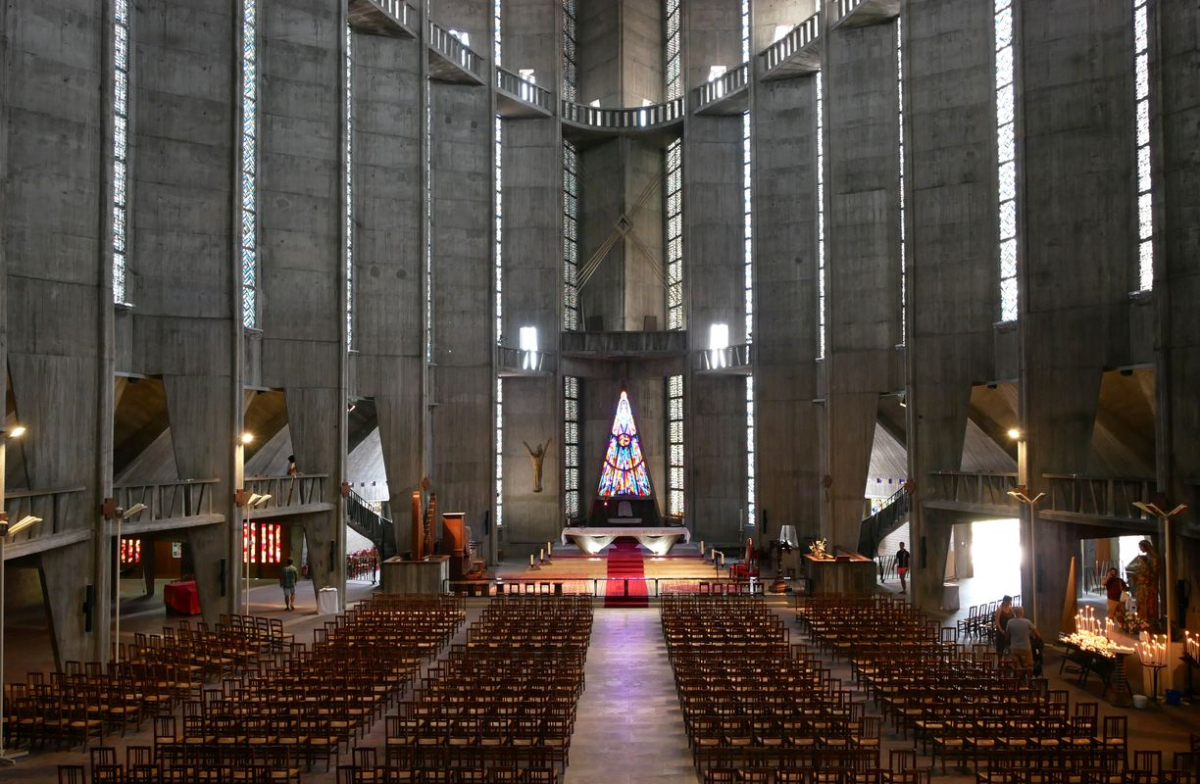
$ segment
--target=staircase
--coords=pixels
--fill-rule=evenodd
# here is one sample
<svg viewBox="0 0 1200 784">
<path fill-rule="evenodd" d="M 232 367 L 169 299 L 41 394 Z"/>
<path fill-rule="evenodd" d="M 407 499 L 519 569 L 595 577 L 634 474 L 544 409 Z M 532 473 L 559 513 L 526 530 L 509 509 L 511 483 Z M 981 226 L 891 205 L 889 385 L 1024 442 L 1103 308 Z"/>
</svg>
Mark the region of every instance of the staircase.
<svg viewBox="0 0 1200 784">
<path fill-rule="evenodd" d="M 394 525 L 392 520 L 374 511 L 362 497 L 351 490 L 347 498 L 347 523 L 352 529 L 372 542 L 379 554 L 380 562 L 397 554 L 397 549 Z"/>
<path fill-rule="evenodd" d="M 878 512 L 862 521 L 858 549 L 859 553 L 873 559 L 877 553 L 879 543 L 890 534 L 908 521 L 912 503 L 912 495 L 903 487 L 888 498 Z"/>
</svg>

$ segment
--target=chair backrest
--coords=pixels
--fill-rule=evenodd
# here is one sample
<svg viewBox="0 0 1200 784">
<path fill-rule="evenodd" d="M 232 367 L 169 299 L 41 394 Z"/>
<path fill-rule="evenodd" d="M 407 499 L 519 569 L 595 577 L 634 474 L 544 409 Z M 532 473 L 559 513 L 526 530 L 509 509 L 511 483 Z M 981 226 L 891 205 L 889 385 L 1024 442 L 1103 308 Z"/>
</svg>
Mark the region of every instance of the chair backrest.
<svg viewBox="0 0 1200 784">
<path fill-rule="evenodd" d="M 85 784 L 85 770 L 83 765 L 58 765 L 58 784 Z"/>
</svg>

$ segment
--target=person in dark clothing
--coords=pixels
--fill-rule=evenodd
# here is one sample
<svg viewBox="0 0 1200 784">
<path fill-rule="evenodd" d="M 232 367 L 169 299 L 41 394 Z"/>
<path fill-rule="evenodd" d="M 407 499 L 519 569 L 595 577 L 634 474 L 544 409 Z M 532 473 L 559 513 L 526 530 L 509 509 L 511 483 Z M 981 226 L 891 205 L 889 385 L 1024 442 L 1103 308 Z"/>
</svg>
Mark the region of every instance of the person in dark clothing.
<svg viewBox="0 0 1200 784">
<path fill-rule="evenodd" d="M 909 571 L 910 557 L 910 552 L 905 549 L 905 542 L 900 542 L 896 556 L 896 566 L 901 585 L 900 594 L 905 594 L 907 590 L 906 578 Z"/>
<path fill-rule="evenodd" d="M 1007 631 L 1007 625 L 1015 616 L 1012 597 L 1006 594 L 1002 599 L 1001 604 L 994 616 L 994 627 L 995 645 L 997 653 L 1002 655 L 1007 651 L 1009 643 Z"/>
</svg>

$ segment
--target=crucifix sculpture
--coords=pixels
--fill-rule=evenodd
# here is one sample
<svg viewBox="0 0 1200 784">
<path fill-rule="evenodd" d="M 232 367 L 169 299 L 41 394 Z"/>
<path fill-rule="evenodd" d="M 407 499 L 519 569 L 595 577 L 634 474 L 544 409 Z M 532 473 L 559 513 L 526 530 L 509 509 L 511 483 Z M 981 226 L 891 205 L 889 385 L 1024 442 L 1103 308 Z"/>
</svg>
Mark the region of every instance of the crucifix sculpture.
<svg viewBox="0 0 1200 784">
<path fill-rule="evenodd" d="M 542 493 L 542 473 L 544 458 L 547 450 L 552 438 L 548 438 L 544 444 L 539 444 L 535 447 L 531 447 L 528 443 L 523 441 L 523 443 L 528 452 L 532 464 L 533 474 L 533 493 Z"/>
</svg>

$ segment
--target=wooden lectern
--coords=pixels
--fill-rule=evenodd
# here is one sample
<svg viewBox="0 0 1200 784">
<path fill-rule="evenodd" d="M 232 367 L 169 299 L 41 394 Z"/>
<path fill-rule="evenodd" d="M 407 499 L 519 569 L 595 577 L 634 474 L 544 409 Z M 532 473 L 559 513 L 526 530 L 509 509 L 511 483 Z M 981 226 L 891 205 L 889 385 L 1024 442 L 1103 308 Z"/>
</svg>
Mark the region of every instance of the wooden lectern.
<svg viewBox="0 0 1200 784">
<path fill-rule="evenodd" d="M 465 524 L 465 514 L 460 512 L 447 512 L 442 515 L 443 528 L 442 551 L 450 557 L 450 577 L 451 581 L 473 579 L 483 574 L 483 562 L 473 560 L 473 553 L 470 540 L 471 534 L 469 527 Z"/>
</svg>

